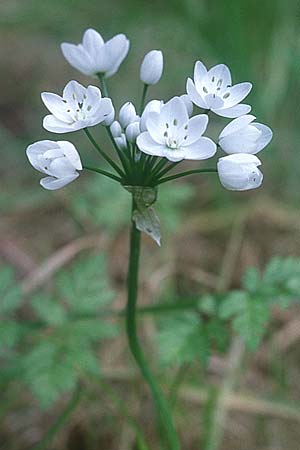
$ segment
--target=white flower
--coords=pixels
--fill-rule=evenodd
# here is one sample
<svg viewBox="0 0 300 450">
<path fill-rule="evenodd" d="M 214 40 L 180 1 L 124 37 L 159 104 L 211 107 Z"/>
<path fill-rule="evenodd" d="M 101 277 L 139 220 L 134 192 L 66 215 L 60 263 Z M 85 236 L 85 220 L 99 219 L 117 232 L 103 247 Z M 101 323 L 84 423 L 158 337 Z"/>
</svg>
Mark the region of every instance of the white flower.
<svg viewBox="0 0 300 450">
<path fill-rule="evenodd" d="M 147 131 L 140 134 L 137 139 L 137 144 L 140 150 L 148 154 L 167 158 L 171 161 L 179 161 L 185 159 L 197 160 L 206 159 L 213 156 L 216 151 L 216 144 L 210 139 L 202 136 L 208 124 L 208 116 L 204 114 L 189 119 L 186 107 L 184 101 L 178 97 L 174 97 L 169 102 L 162 106 L 160 112 L 150 112 L 146 122 Z"/>
<path fill-rule="evenodd" d="M 251 109 L 250 105 L 239 104 L 249 93 L 252 88 L 252 84 L 248 82 L 240 83 L 232 86 L 231 74 L 229 69 L 225 64 L 220 64 L 213 67 L 208 71 L 202 62 L 197 61 L 194 70 L 194 82 L 190 77 L 187 81 L 187 93 L 194 104 L 202 108 L 211 110 L 217 114 L 224 117 L 234 118 L 249 113 Z"/>
<path fill-rule="evenodd" d="M 128 125 L 125 131 L 125 134 L 127 139 L 130 143 L 134 143 L 140 133 L 140 121 L 135 121 L 137 122 L 133 122 Z"/>
<path fill-rule="evenodd" d="M 152 50 L 146 54 L 141 65 L 140 70 L 140 78 L 143 83 L 147 85 L 153 85 L 157 83 L 160 79 L 162 75 L 163 69 L 163 52 L 156 50 Z"/>
<path fill-rule="evenodd" d="M 112 104 L 110 98 L 101 98 L 101 92 L 97 87 L 93 86 L 84 87 L 76 81 L 70 81 L 64 89 L 62 97 L 53 93 L 43 92 L 41 95 L 42 100 L 45 105 L 52 114 L 45 117 L 43 123 L 44 128 L 49 131 L 56 133 L 61 133 L 70 132 L 96 125 L 104 121 L 111 113 Z"/>
<path fill-rule="evenodd" d="M 80 157 L 74 145 L 67 141 L 57 141 L 43 140 L 30 145 L 26 148 L 27 157 L 34 168 L 48 176 L 40 180 L 40 184 L 46 189 L 51 190 L 55 190 L 65 186 L 74 180 L 79 176 L 78 170 L 82 170 L 82 166 Z"/>
<path fill-rule="evenodd" d="M 117 71 L 120 65 L 127 55 L 129 48 L 129 41 L 124 34 L 118 34 L 105 43 L 103 39 L 99 33 L 93 29 L 87 29 L 84 34 L 82 43 L 77 45 L 66 43 L 61 43 L 61 49 L 64 56 L 69 63 L 75 68 L 86 75 L 95 75 L 98 73 L 103 74 L 107 77 L 114 75 Z"/>
<path fill-rule="evenodd" d="M 246 153 L 255 154 L 262 150 L 271 141 L 273 133 L 271 129 L 265 125 L 258 123 L 251 123 L 255 120 L 255 116 L 251 115 L 245 115 L 235 119 L 224 128 L 219 137 L 219 144 L 224 151 L 229 154 L 240 153 Z"/>
<path fill-rule="evenodd" d="M 262 163 L 255 155 L 239 153 L 220 158 L 217 164 L 218 172 L 221 184 L 227 189 L 241 191 L 258 188 L 262 183 L 263 179 L 263 175 L 258 167 Z"/>
<path fill-rule="evenodd" d="M 135 107 L 134 106 L 131 102 L 127 102 L 120 108 L 119 117 L 119 121 L 121 125 L 124 129 L 131 123 L 137 120 L 138 118 Z"/>
<path fill-rule="evenodd" d="M 147 103 L 142 114 L 140 122 L 140 128 L 141 132 L 147 131 L 146 122 L 148 118 L 150 113 L 155 112 L 160 112 L 162 107 L 164 104 L 165 103 L 161 100 L 151 100 L 151 101 Z"/>
</svg>

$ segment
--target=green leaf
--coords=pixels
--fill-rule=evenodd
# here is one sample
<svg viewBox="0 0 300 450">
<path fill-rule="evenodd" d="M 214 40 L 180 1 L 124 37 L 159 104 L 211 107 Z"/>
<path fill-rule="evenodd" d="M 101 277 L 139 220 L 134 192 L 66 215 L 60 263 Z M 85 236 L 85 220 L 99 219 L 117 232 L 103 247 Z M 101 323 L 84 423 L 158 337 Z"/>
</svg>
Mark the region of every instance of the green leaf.
<svg viewBox="0 0 300 450">
<path fill-rule="evenodd" d="M 246 271 L 243 276 L 242 282 L 242 286 L 243 286 L 245 290 L 251 293 L 254 293 L 258 291 L 261 281 L 261 277 L 258 271 L 255 267 L 251 267 L 246 270 Z"/>
<path fill-rule="evenodd" d="M 59 343 L 50 337 L 36 344 L 28 354 L 23 357 L 22 364 L 23 376 L 33 394 L 38 398 L 42 406 L 46 408 L 52 405 L 59 397 L 63 393 L 71 390 L 75 387 L 77 380 L 77 374 L 75 369 L 74 360 L 71 359 L 63 343 Z"/>
<path fill-rule="evenodd" d="M 0 332 L 0 350 L 8 348 L 13 348 L 18 342 L 21 336 L 21 329 L 20 325 L 16 322 L 12 320 L 3 320 L 1 321 Z"/>
<path fill-rule="evenodd" d="M 20 285 L 16 281 L 13 269 L 8 266 L 3 266 L 0 271 L 0 314 L 5 314 L 10 313 L 17 309 L 20 304 L 22 299 Z"/>
<path fill-rule="evenodd" d="M 179 365 L 192 361 L 195 359 L 200 359 L 205 365 L 208 359 L 209 353 L 208 338 L 206 329 L 200 318 L 196 313 L 191 313 L 187 312 L 179 315 L 172 314 L 172 316 L 162 321 L 160 329 L 157 338 L 159 349 L 161 364 L 166 366 Z"/>
<path fill-rule="evenodd" d="M 112 290 L 109 286 L 106 270 L 106 263 L 104 255 L 93 255 L 75 263 L 69 270 L 61 273 L 57 278 L 58 294 L 66 301 L 69 306 L 70 311 L 79 314 L 95 313 L 102 307 L 110 303 L 114 298 L 114 294 Z"/>
<path fill-rule="evenodd" d="M 47 324 L 52 325 L 59 325 L 63 324 L 66 320 L 66 313 L 65 308 L 51 297 L 46 295 L 40 294 L 33 297 L 31 301 L 31 305 L 38 318 Z"/>
<path fill-rule="evenodd" d="M 235 331 L 244 341 L 250 350 L 255 350 L 260 343 L 265 332 L 265 328 L 270 316 L 270 310 L 269 303 L 264 301 L 265 300 L 258 296 L 252 296 L 243 291 L 239 292 L 236 291 L 231 293 L 224 299 L 219 312 L 222 319 L 232 319 L 232 326 Z"/>
</svg>

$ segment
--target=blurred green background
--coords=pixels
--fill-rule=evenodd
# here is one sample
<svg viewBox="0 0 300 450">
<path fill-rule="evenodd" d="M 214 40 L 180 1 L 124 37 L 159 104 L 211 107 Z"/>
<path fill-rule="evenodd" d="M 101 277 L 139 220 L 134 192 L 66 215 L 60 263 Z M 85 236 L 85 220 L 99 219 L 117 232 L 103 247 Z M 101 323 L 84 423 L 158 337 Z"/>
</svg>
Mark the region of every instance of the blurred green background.
<svg viewBox="0 0 300 450">
<path fill-rule="evenodd" d="M 125 280 L 127 242 L 128 198 L 116 186 L 90 174 L 83 174 L 75 183 L 60 192 L 43 192 L 38 183 L 39 177 L 26 160 L 25 149 L 28 144 L 41 139 L 59 139 L 42 128 L 42 118 L 47 113 L 40 99 L 40 92 L 47 91 L 59 93 L 71 78 L 86 84 L 98 83 L 75 71 L 63 58 L 59 46 L 62 41 L 80 43 L 85 28 L 94 27 L 106 40 L 121 32 L 127 35 L 131 43 L 130 52 L 117 74 L 108 80 L 108 86 L 117 108 L 129 99 L 138 106 L 142 88 L 139 81 L 139 66 L 145 53 L 152 49 L 163 49 L 165 61 L 164 73 L 160 83 L 151 89 L 149 97 L 166 99 L 184 93 L 186 78 L 192 75 L 195 61 L 201 59 L 208 67 L 223 62 L 231 68 L 234 83 L 251 80 L 254 88 L 247 99 L 257 120 L 270 126 L 274 132 L 274 139 L 261 156 L 265 181 L 261 190 L 244 193 L 233 193 L 224 190 L 215 177 L 191 178 L 184 182 L 174 183 L 162 191 L 158 206 L 161 216 L 164 246 L 160 253 L 149 240 L 145 239 L 144 283 L 160 264 L 174 263 L 169 292 L 194 293 L 213 283 L 207 274 L 217 276 L 229 259 L 223 259 L 231 235 L 235 233 L 235 220 L 247 213 L 247 220 L 240 258 L 229 274 L 226 288 L 238 286 L 243 267 L 254 264 L 260 268 L 274 255 L 300 255 L 299 181 L 300 177 L 299 149 L 300 137 L 300 2 L 296 0 L 171 0 L 167 2 L 134 0 L 87 0 L 1 0 L 0 5 L 0 144 L 1 148 L 0 185 L 0 260 L 14 267 L 19 280 L 24 280 L 40 263 L 69 242 L 94 233 L 109 235 L 108 258 L 109 271 L 116 289 L 122 291 Z M 259 416 L 251 421 L 242 420 L 237 429 L 229 423 L 228 437 L 222 449 L 299 450 L 298 423 L 262 420 Z M 44 414 L 32 400 L 26 399 L 17 416 L 10 416 L 4 426 L 7 440 L 2 450 L 28 448 L 48 427 L 55 415 Z M 91 424 L 81 431 L 77 425 L 81 418 L 57 440 L 57 449 L 82 450 L 115 449 L 120 442 L 111 436 L 115 434 L 113 418 L 108 419 L 102 410 L 101 417 L 104 429 L 102 447 L 90 439 L 93 434 L 89 427 L 97 427 L 97 415 L 91 411 Z M 299 377 L 299 352 L 294 351 L 288 362 L 278 360 L 266 368 L 259 388 L 270 387 L 285 401 L 294 396 L 295 377 Z M 81 132 L 64 136 L 75 144 L 86 161 L 99 161 Z M 277 317 L 274 332 L 300 311 Z M 107 145 L 106 137 L 99 126 L 94 134 Z M 217 125 L 210 130 L 215 137 L 224 123 L 217 120 Z M 198 449 L 196 441 L 188 441 L 186 450 Z M 80 440 L 83 436 L 89 435 L 87 447 Z M 30 428 L 30 437 L 25 434 L 26 425 Z M 20 429 L 20 441 L 15 437 Z"/>
</svg>

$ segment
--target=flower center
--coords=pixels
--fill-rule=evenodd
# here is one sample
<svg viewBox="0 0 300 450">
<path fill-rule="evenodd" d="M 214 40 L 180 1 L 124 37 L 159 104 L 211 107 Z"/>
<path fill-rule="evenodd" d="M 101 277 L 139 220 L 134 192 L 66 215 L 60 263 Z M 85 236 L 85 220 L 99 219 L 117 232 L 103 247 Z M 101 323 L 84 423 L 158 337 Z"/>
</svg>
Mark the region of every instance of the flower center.
<svg viewBox="0 0 300 450">
<path fill-rule="evenodd" d="M 165 125 L 165 130 L 163 136 L 164 134 L 165 140 L 165 145 L 169 148 L 173 150 L 179 149 L 180 147 L 180 143 L 182 142 L 182 138 L 180 138 L 180 135 L 178 121 L 175 117 L 174 119 L 169 122 L 168 121 Z M 187 124 L 184 128 L 184 130 L 187 130 Z M 188 138 L 184 135 L 184 139 Z"/>
</svg>

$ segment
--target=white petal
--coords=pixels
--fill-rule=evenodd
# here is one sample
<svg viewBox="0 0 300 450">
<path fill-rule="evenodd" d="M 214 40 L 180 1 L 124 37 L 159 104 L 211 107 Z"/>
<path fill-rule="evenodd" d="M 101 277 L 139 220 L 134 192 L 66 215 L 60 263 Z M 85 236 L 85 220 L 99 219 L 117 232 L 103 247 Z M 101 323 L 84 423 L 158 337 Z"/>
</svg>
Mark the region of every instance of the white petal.
<svg viewBox="0 0 300 450">
<path fill-rule="evenodd" d="M 255 120 L 255 116 L 251 115 L 244 115 L 235 119 L 228 124 L 222 131 L 219 136 L 219 139 L 227 136 L 243 128 L 248 125 L 253 121 Z"/>
<path fill-rule="evenodd" d="M 97 59 L 97 54 L 103 45 L 104 45 L 104 41 L 101 35 L 96 30 L 89 28 L 91 29 L 88 29 L 84 32 L 82 44 L 85 49 L 93 59 Z"/>
<path fill-rule="evenodd" d="M 78 123 L 76 124 L 68 124 L 57 119 L 54 115 L 48 115 L 44 117 L 43 122 L 43 127 L 48 131 L 56 133 L 65 133 L 75 131 L 78 129 Z"/>
<path fill-rule="evenodd" d="M 46 140 L 42 140 L 44 141 L 39 141 L 32 144 L 27 147 L 26 152 L 28 158 L 31 165 L 36 169 L 42 172 L 44 172 L 44 170 L 40 162 L 41 161 L 39 157 L 39 156 L 52 149 L 57 149 L 58 147 L 57 143 L 54 141 Z"/>
<path fill-rule="evenodd" d="M 153 113 L 149 113 L 146 123 L 146 128 L 153 140 L 158 143 L 164 145 L 166 138 L 164 137 L 165 127 L 161 126 L 160 115 L 159 113 L 151 112 Z"/>
<path fill-rule="evenodd" d="M 207 127 L 208 123 L 208 116 L 205 114 L 200 114 L 202 115 L 197 115 L 191 118 L 188 123 L 188 127 L 186 131 L 187 139 L 181 144 L 185 146 L 193 143 L 199 139 L 205 131 Z"/>
<path fill-rule="evenodd" d="M 201 89 L 203 80 L 207 74 L 207 70 L 205 66 L 201 61 L 197 61 L 195 64 L 194 71 L 194 82 L 197 89 Z"/>
<path fill-rule="evenodd" d="M 257 145 L 262 133 L 253 125 L 249 125 L 225 137 L 221 138 L 219 142 L 221 147 L 225 152 L 229 154 L 240 153 L 249 153 L 253 154 L 257 152 Z"/>
<path fill-rule="evenodd" d="M 261 160 L 260 162 L 259 158 L 252 154 L 244 154 L 238 153 L 240 154 L 234 154 L 220 158 L 219 161 L 228 161 L 239 164 L 254 164 L 257 166 L 261 165 Z"/>
<path fill-rule="evenodd" d="M 251 110 L 251 106 L 244 104 L 240 104 L 229 108 L 213 109 L 212 110 L 214 113 L 220 116 L 230 118 L 235 118 L 243 115 L 247 115 Z"/>
<path fill-rule="evenodd" d="M 59 146 L 61 150 L 66 156 L 68 160 L 73 167 L 78 170 L 82 170 L 82 166 L 79 154 L 76 148 L 71 142 L 67 141 L 58 141 L 57 143 Z"/>
<path fill-rule="evenodd" d="M 79 176 L 78 172 L 73 174 L 75 175 L 67 177 L 58 179 L 53 177 L 47 177 L 40 180 L 40 185 L 46 189 L 49 190 L 54 190 L 59 189 L 70 183 L 78 177 Z"/>
<path fill-rule="evenodd" d="M 228 67 L 226 65 L 222 64 L 218 64 L 210 69 L 207 74 L 207 78 L 211 80 L 214 78 L 213 82 L 222 81 L 222 83 L 218 85 L 221 89 L 231 85 L 232 83 L 230 71 Z"/>
<path fill-rule="evenodd" d="M 219 110 L 223 107 L 224 103 L 224 101 L 218 96 L 214 94 L 207 94 L 204 98 L 206 104 L 208 108 L 214 111 L 215 110 Z"/>
<path fill-rule="evenodd" d="M 202 108 L 207 109 L 208 109 L 207 105 L 204 99 L 201 95 L 197 90 L 192 80 L 190 78 L 187 80 L 186 89 L 187 93 L 191 101 L 196 105 Z"/>
<path fill-rule="evenodd" d="M 53 148 L 48 150 L 44 152 L 43 156 L 46 160 L 63 157 L 63 152 L 60 147 L 56 147 L 58 148 Z"/>
<path fill-rule="evenodd" d="M 147 130 L 146 126 L 146 122 L 150 113 L 153 112 L 160 112 L 164 102 L 159 100 L 151 100 L 146 106 L 143 112 L 141 117 L 140 128 L 142 132 Z"/>
<path fill-rule="evenodd" d="M 98 32 L 93 29 L 88 29 L 84 34 L 83 41 L 83 45 L 90 57 L 92 68 L 93 66 L 93 74 L 100 73 L 104 73 L 108 69 L 109 65 L 108 57 L 103 38 Z"/>
<path fill-rule="evenodd" d="M 42 100 L 44 104 L 51 113 L 60 120 L 61 120 L 67 123 L 72 123 L 72 117 L 71 117 L 69 112 L 68 111 L 69 107 L 66 102 L 64 102 L 63 98 L 58 95 L 53 93 L 43 92 L 41 95 Z"/>
<path fill-rule="evenodd" d="M 48 174 L 57 178 L 63 178 L 73 176 L 76 171 L 73 166 L 67 158 L 61 157 L 62 158 L 57 158 L 49 161 L 49 165 L 46 170 L 47 170 L 47 174 Z"/>
<path fill-rule="evenodd" d="M 186 148 L 178 149 L 172 149 L 165 147 L 164 155 L 161 155 L 165 157 L 170 161 L 175 162 L 182 161 L 186 156 Z"/>
<path fill-rule="evenodd" d="M 252 88 L 252 84 L 248 82 L 243 82 L 245 83 L 240 83 L 233 86 L 228 89 L 228 94 L 230 95 L 225 94 L 226 98 L 225 99 L 223 95 L 224 103 L 224 108 L 229 108 L 236 105 L 242 101 L 250 92 Z"/>
<path fill-rule="evenodd" d="M 142 132 L 137 138 L 137 145 L 140 150 L 147 154 L 152 155 L 164 157 L 166 147 L 157 143 L 157 142 L 153 140 L 148 132 Z"/>
<path fill-rule="evenodd" d="M 186 147 L 184 147 L 186 152 L 185 159 L 196 160 L 200 160 L 207 159 L 211 157 L 216 153 L 216 148 L 217 150 L 216 144 L 210 139 L 206 137 L 202 137 L 192 144 Z"/>
<path fill-rule="evenodd" d="M 120 65 L 127 55 L 129 48 L 129 41 L 124 34 L 120 34 L 115 36 L 111 39 L 105 43 L 105 47 L 107 54 L 108 62 L 108 66 L 106 76 L 111 76 L 116 73 Z"/>
<path fill-rule="evenodd" d="M 75 110 L 78 106 L 78 103 L 83 103 L 85 94 L 86 94 L 86 88 L 76 81 L 72 80 L 68 82 L 63 91 L 63 97 Z"/>
<path fill-rule="evenodd" d="M 81 72 L 86 75 L 94 75 L 92 62 L 89 56 L 84 48 L 80 44 L 79 46 L 67 43 L 61 43 L 61 49 L 63 54 L 65 58 L 69 63 L 73 67 Z"/>
<path fill-rule="evenodd" d="M 254 153 L 257 153 L 267 146 L 271 140 L 273 136 L 273 133 L 271 129 L 267 126 L 263 124 L 258 123 L 254 123 L 256 124 L 253 124 L 256 128 L 262 132 L 261 136 L 257 145 L 256 152 Z"/>
<path fill-rule="evenodd" d="M 161 108 L 160 117 L 161 124 L 163 125 L 167 123 L 171 126 L 176 119 L 178 126 L 183 125 L 187 123 L 189 119 L 185 105 L 183 101 L 178 97 L 174 97 L 169 101 Z"/>
<path fill-rule="evenodd" d="M 184 101 L 187 111 L 189 117 L 191 117 L 191 116 L 193 112 L 193 104 L 188 95 L 186 94 L 184 94 L 180 96 L 180 99 Z"/>
</svg>

